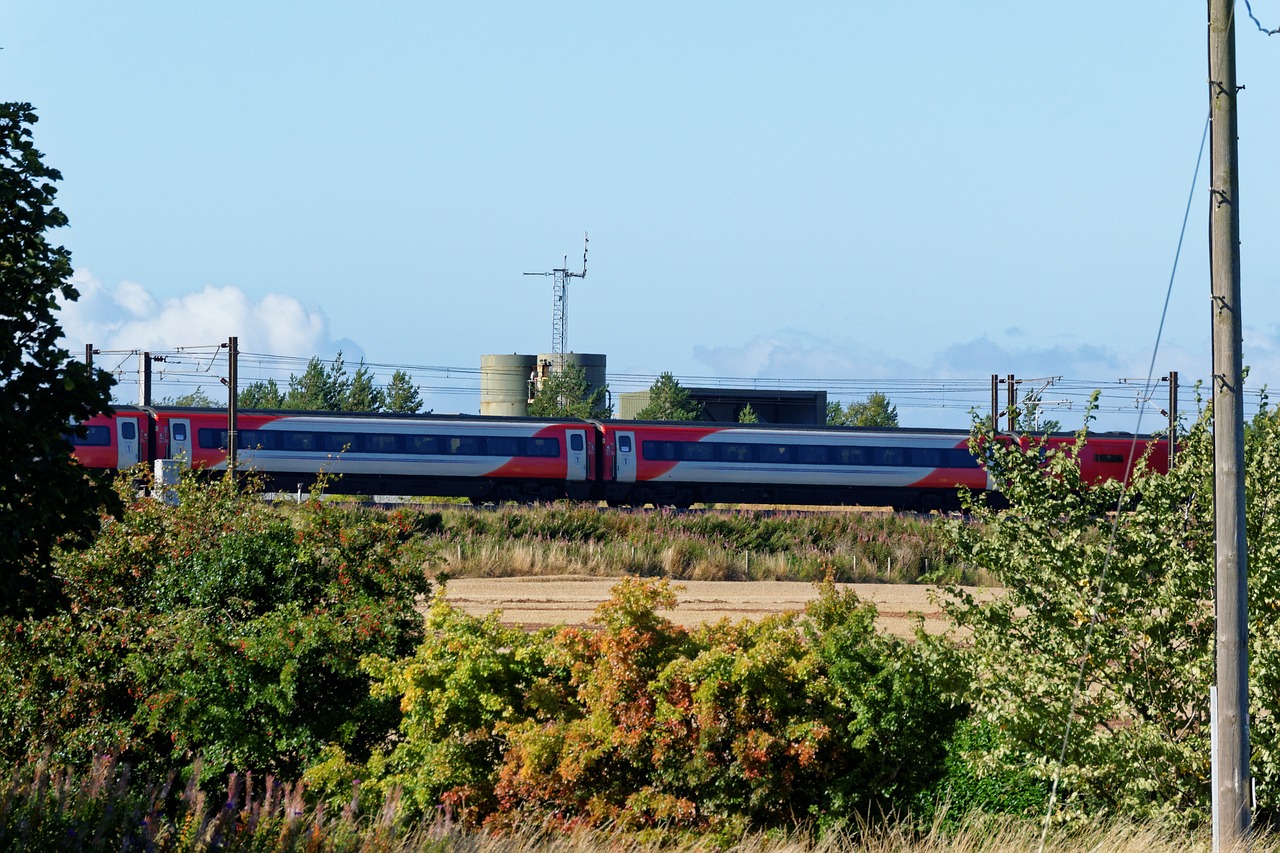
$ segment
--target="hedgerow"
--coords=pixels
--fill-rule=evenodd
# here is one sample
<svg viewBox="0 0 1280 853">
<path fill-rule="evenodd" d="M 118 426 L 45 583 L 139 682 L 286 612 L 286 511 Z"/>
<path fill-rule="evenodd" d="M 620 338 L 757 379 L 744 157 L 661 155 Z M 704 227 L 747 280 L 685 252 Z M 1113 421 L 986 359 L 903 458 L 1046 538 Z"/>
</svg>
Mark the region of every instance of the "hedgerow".
<svg viewBox="0 0 1280 853">
<path fill-rule="evenodd" d="M 941 774 L 945 743 L 965 709 L 956 698 L 965 683 L 948 644 L 922 636 L 910 643 L 875 633 L 873 609 L 828 583 L 807 613 L 687 630 L 659 615 L 675 601 L 668 581 L 621 580 L 590 626 L 529 634 L 460 613 L 439 597 L 431 609 L 428 637 L 415 656 L 398 661 L 370 656 L 363 665 L 376 678 L 375 695 L 398 695 L 403 715 L 397 739 L 362 764 L 336 752 L 309 777 L 336 799 L 354 777 L 374 799 L 395 787 L 424 813 L 443 802 L 469 824 L 505 830 L 568 830 L 605 826 L 645 829 L 735 831 L 807 821 L 837 821 L 904 807 Z"/>
<path fill-rule="evenodd" d="M 120 520 L 105 518 L 95 544 L 86 550 L 61 553 L 53 567 L 69 600 L 69 609 L 44 619 L 8 620 L 0 629 L 0 755 L 13 762 L 44 754 L 64 764 L 83 763 L 95 753 L 111 752 L 136 766 L 160 772 L 202 755 L 207 774 L 218 777 L 232 770 L 267 770 L 294 777 L 331 742 L 364 756 L 399 720 L 394 702 L 369 695 L 369 677 L 358 667 L 361 657 L 375 653 L 397 656 L 410 653 L 424 635 L 414 600 L 431 588 L 420 569 L 400 561 L 400 551 L 417 530 L 412 515 L 340 510 L 314 500 L 284 511 L 224 482 L 200 483 L 188 478 L 178 487 L 178 506 L 136 495 L 131 481 L 122 480 L 118 489 L 128 508 Z"/>
</svg>

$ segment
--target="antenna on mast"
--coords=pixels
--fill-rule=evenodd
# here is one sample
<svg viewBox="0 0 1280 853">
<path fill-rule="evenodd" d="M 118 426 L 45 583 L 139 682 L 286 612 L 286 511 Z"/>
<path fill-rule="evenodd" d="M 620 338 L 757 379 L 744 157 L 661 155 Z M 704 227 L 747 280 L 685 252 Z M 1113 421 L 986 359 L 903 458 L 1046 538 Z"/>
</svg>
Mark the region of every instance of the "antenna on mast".
<svg viewBox="0 0 1280 853">
<path fill-rule="evenodd" d="M 589 237 L 584 231 L 584 247 L 582 272 L 573 272 L 568 269 L 566 254 L 562 267 L 548 272 L 527 272 L 523 275 L 554 276 L 553 290 L 552 350 L 557 362 L 555 366 L 558 372 L 563 370 L 567 348 L 567 286 L 570 278 L 585 278 L 587 270 L 587 257 Z"/>
</svg>

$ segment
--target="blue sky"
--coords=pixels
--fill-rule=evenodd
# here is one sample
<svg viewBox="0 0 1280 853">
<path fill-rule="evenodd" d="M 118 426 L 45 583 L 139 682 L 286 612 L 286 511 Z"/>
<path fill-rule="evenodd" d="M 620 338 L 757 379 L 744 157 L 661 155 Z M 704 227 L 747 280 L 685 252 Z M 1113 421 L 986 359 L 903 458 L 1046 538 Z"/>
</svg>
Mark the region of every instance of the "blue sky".
<svg viewBox="0 0 1280 853">
<path fill-rule="evenodd" d="M 614 392 L 632 390 L 667 369 L 690 385 L 752 381 L 771 387 L 826 387 L 847 400 L 884 388 L 907 424 L 965 426 L 991 374 L 1064 378 L 1045 397 L 1073 401 L 1052 416 L 1077 426 L 1082 389 L 1147 376 L 1208 107 L 1204 4 L 1155 2 L 1043 4 L 971 3 L 424 3 L 418 2 L 0 3 L 1 96 L 37 106 L 36 145 L 64 176 L 58 200 L 73 224 L 56 236 L 72 251 L 83 299 L 63 313 L 71 351 L 200 348 L 239 334 L 244 352 L 301 358 L 344 351 L 348 361 L 410 366 L 436 411 L 477 411 L 480 355 L 551 350 L 552 280 L 521 275 L 580 263 L 584 231 L 591 233 L 587 278 L 570 282 L 568 347 L 607 355 Z M 1238 50 L 1245 353 L 1255 388 L 1280 377 L 1280 40 L 1257 31 L 1239 6 Z M 1155 371 L 1178 370 L 1187 385 L 1209 373 L 1206 152 Z M 1134 428 L 1136 386 L 1110 395 L 1104 426 Z M 246 380 L 300 366 L 252 357 L 241 368 Z M 1280 1 L 1258 0 L 1253 9 L 1268 27 L 1280 26 Z"/>
</svg>

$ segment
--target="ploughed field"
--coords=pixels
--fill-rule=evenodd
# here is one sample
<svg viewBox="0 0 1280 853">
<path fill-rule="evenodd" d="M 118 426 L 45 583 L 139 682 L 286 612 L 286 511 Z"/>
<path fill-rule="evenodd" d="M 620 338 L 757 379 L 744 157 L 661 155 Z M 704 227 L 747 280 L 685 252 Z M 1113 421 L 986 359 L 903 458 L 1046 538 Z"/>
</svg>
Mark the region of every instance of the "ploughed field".
<svg viewBox="0 0 1280 853">
<path fill-rule="evenodd" d="M 448 580 L 445 593 L 450 602 L 471 615 L 485 615 L 501 609 L 503 623 L 534 628 L 558 625 L 585 625 L 599 604 L 606 600 L 618 579 L 572 575 L 495 578 L 457 578 Z M 675 623 L 690 627 L 727 618 L 733 621 L 744 619 L 757 620 L 771 614 L 800 610 L 818 594 L 815 584 L 790 581 L 710 581 L 688 580 L 672 582 L 679 600 L 675 610 L 665 615 Z M 945 631 L 948 624 L 936 599 L 937 587 L 914 584 L 837 584 L 842 589 L 852 588 L 859 597 L 876 605 L 881 629 L 905 637 L 913 636 L 916 620 L 923 616 L 925 629 L 933 634 Z M 976 594 L 992 594 L 994 590 L 970 588 Z"/>
</svg>

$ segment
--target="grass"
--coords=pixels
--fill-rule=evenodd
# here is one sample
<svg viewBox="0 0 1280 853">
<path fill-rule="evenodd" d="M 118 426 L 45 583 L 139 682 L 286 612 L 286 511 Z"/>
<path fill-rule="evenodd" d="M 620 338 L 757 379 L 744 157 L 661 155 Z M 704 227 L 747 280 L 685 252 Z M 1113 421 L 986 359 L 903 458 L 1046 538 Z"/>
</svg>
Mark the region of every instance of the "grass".
<svg viewBox="0 0 1280 853">
<path fill-rule="evenodd" d="M 916 830 L 909 822 L 890 819 L 817 835 L 800 832 L 764 832 L 735 837 L 684 837 L 596 832 L 564 836 L 529 834 L 502 836 L 463 831 L 442 809 L 431 822 L 415 826 L 402 825 L 397 797 L 391 794 L 376 813 L 360 815 L 353 804 L 331 811 L 309 804 L 303 786 L 245 774 L 232 774 L 224 791 L 207 792 L 193 784 L 181 785 L 175 774 L 160 782 L 133 778 L 128 767 L 104 755 L 83 773 L 52 767 L 44 762 L 14 769 L 0 781 L 0 851 L 59 850 L 68 852 L 134 850 L 180 853 L 210 851 L 407 853 L 421 851 L 576 853 L 603 849 L 620 853 L 666 850 L 697 852 L 781 853 L 1006 853 L 1110 851 L 1116 853 L 1185 853 L 1212 849 L 1207 832 L 1186 833 L 1151 824 L 1117 821 L 1094 826 L 1054 829 L 1041 848 L 1041 829 L 1034 821 L 973 817 L 953 825 L 940 820 L 932 829 Z M 1259 853 L 1280 852 L 1280 841 L 1260 836 L 1250 848 Z"/>
<path fill-rule="evenodd" d="M 602 577 L 632 576 L 665 577 L 675 580 L 787 580 L 811 582 L 830 576 L 840 582 L 935 583 L 944 581 L 984 586 L 988 579 L 953 560 L 943 526 L 926 517 L 880 513 L 731 510 L 684 513 L 664 511 L 604 511 L 591 507 L 557 504 L 528 507 L 500 507 L 483 510 L 439 508 L 423 513 L 423 534 L 415 545 L 415 558 L 454 577 L 500 577 L 569 574 Z"/>
</svg>

